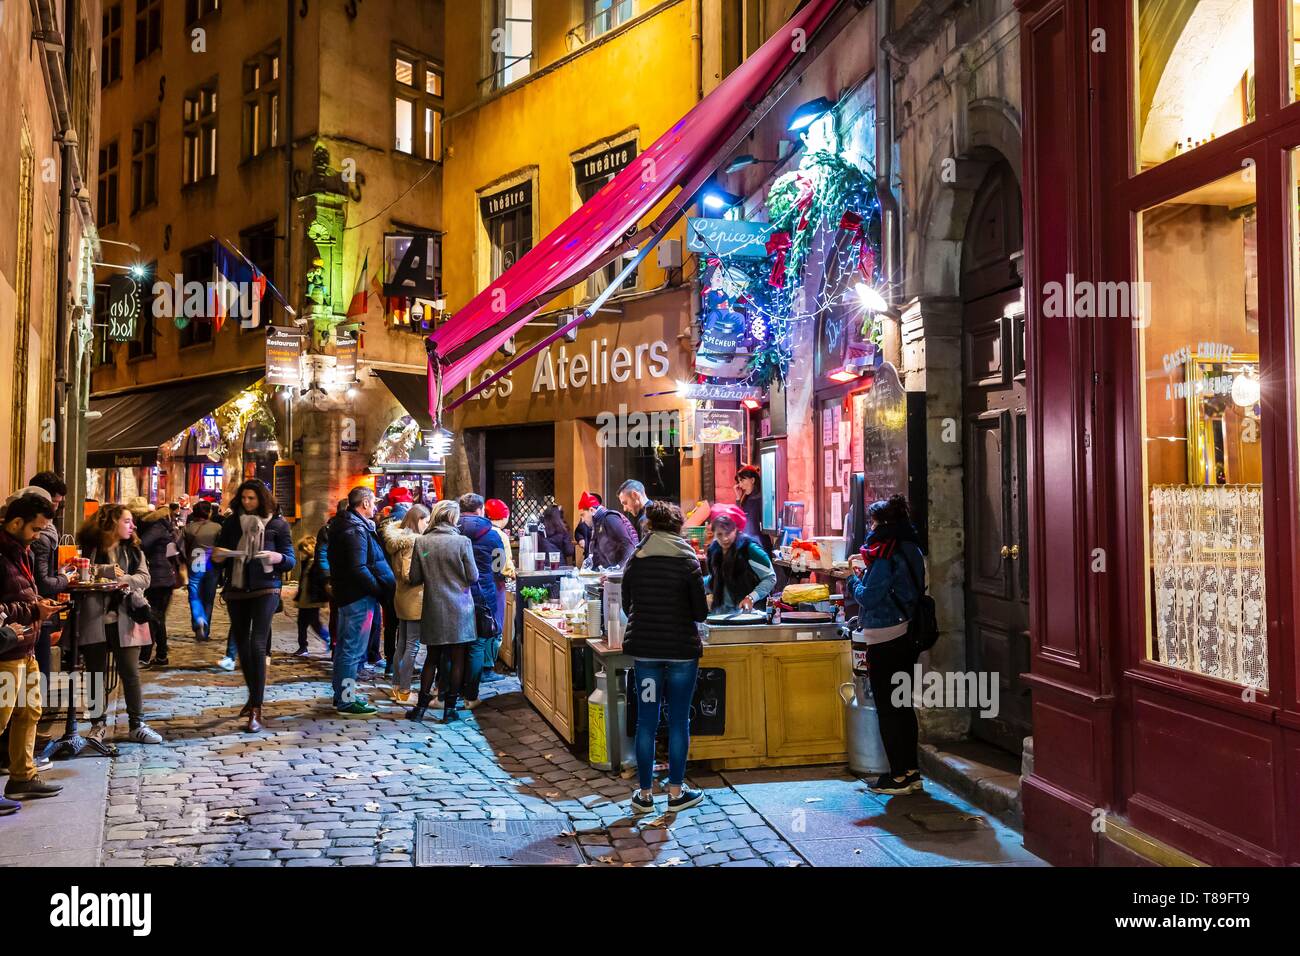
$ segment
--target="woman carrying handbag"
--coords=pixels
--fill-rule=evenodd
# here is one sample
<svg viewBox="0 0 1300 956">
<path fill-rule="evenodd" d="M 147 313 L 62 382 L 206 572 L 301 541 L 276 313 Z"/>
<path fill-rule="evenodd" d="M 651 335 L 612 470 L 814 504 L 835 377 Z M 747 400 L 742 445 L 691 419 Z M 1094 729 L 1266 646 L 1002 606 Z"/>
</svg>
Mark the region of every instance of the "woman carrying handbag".
<svg viewBox="0 0 1300 956">
<path fill-rule="evenodd" d="M 126 591 L 86 596 L 78 616 L 78 639 L 87 674 L 105 688 L 108 658 L 111 653 L 122 684 L 129 722 L 128 741 L 144 744 L 160 744 L 164 739 L 144 722 L 139 664 L 141 649 L 152 645 L 150 605 L 144 595 L 151 583 L 147 561 L 136 536 L 134 516 L 126 506 L 118 504 L 102 508 L 82 532 L 83 555 L 90 559 L 96 570 L 96 577 L 114 580 L 126 585 Z M 108 738 L 106 705 L 105 712 L 92 716 L 92 725 L 87 737 L 101 744 Z"/>
<path fill-rule="evenodd" d="M 246 730 L 250 733 L 260 733 L 268 661 L 270 657 L 271 624 L 279 603 L 282 575 L 295 566 L 295 556 L 288 524 L 278 513 L 270 491 L 261 480 L 249 479 L 241 484 L 235 494 L 231 517 L 224 524 L 211 553 L 213 564 L 222 568 L 225 585 L 222 596 L 227 605 L 231 630 L 249 697 L 239 716 L 247 718 Z"/>
</svg>

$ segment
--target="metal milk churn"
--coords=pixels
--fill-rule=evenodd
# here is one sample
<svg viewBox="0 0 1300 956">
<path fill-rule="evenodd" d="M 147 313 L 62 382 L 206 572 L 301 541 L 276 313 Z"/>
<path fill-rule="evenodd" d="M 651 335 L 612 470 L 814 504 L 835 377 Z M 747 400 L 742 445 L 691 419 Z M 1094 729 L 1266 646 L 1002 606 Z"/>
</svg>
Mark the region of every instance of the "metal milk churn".
<svg viewBox="0 0 1300 956">
<path fill-rule="evenodd" d="M 859 774 L 876 774 L 888 772 L 889 767 L 879 729 L 878 715 L 868 676 L 866 645 L 858 640 L 861 632 L 851 632 L 854 639 L 852 646 L 853 680 L 840 685 L 839 694 L 845 706 L 846 744 L 849 770 Z"/>
</svg>

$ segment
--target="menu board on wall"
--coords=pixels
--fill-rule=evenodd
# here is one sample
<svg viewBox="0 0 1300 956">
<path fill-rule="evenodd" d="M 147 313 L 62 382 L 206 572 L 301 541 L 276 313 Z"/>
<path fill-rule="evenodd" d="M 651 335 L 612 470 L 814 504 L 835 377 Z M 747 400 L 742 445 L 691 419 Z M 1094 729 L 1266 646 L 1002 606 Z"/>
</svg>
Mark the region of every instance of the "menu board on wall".
<svg viewBox="0 0 1300 956">
<path fill-rule="evenodd" d="M 285 385 L 290 386 L 302 385 L 301 359 L 305 337 L 303 333 L 297 330 L 279 327 L 272 327 L 267 329 L 266 344 L 266 384 L 273 386 Z"/>
<path fill-rule="evenodd" d="M 732 444 L 741 442 L 744 437 L 744 409 L 697 409 L 695 415 L 695 440 L 702 444 Z"/>
<path fill-rule="evenodd" d="M 907 412 L 906 394 L 892 364 L 886 363 L 878 369 L 871 389 L 866 393 L 863 414 L 863 432 L 865 491 L 868 501 L 908 493 Z"/>
<path fill-rule="evenodd" d="M 296 520 L 299 516 L 299 474 L 297 462 L 289 460 L 276 461 L 273 472 L 273 489 L 276 502 L 282 516 L 287 520 Z"/>
</svg>

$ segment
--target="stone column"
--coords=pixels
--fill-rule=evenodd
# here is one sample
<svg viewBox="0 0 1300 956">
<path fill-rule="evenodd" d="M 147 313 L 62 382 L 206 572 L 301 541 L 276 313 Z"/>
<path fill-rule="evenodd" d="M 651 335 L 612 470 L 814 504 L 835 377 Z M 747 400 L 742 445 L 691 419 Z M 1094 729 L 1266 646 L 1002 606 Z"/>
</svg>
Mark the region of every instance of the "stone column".
<svg viewBox="0 0 1300 956">
<path fill-rule="evenodd" d="M 930 591 L 937 605 L 940 634 L 939 642 L 927 655 L 926 667 L 941 671 L 965 670 L 964 547 L 962 303 L 957 298 L 922 296 L 906 302 L 901 315 L 902 377 L 906 390 L 926 393 L 929 556 Z M 924 736 L 931 739 L 950 739 L 965 735 L 969 728 L 969 712 L 963 709 L 926 709 L 919 712 Z"/>
</svg>

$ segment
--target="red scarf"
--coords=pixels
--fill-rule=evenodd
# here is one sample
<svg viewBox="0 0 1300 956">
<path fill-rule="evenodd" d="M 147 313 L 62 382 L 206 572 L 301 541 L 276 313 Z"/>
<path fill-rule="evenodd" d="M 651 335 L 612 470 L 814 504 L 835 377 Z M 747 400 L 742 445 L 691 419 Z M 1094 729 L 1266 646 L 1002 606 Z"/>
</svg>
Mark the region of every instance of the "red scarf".
<svg viewBox="0 0 1300 956">
<path fill-rule="evenodd" d="M 873 563 L 879 559 L 890 559 L 896 549 L 897 539 L 890 538 L 881 540 L 864 546 L 859 551 L 865 562 L 864 574 L 869 571 Z"/>
</svg>

